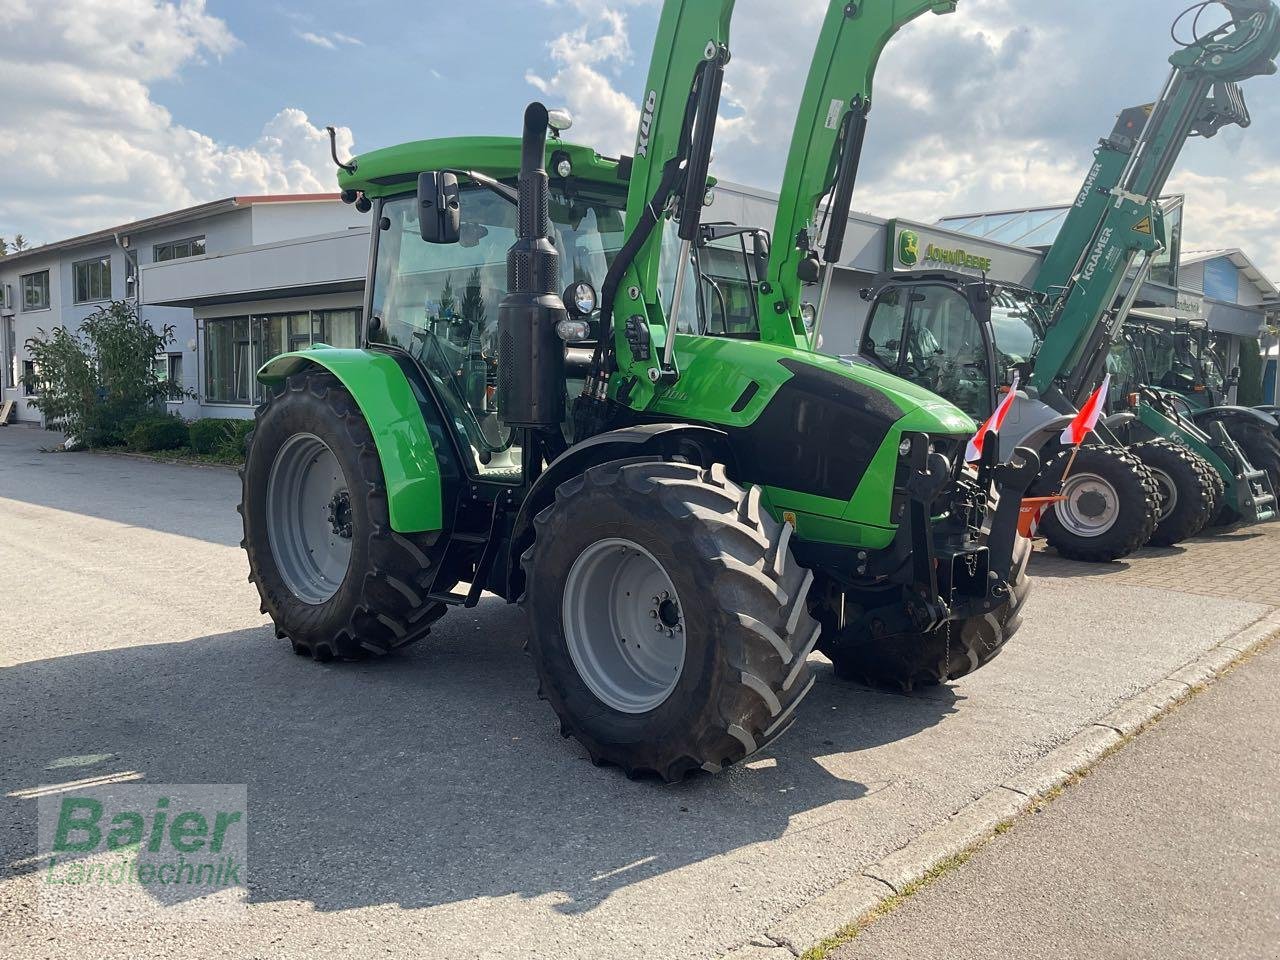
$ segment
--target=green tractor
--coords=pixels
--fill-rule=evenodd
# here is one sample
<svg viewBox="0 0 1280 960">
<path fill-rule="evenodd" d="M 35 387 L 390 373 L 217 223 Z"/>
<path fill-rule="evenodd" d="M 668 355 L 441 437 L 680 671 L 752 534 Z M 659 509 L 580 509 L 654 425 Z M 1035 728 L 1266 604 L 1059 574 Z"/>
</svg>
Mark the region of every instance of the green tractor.
<svg viewBox="0 0 1280 960">
<path fill-rule="evenodd" d="M 965 470 L 963 451 L 976 426 L 962 411 L 907 381 L 808 350 L 805 303 L 776 299 L 760 310 L 752 300 L 775 257 L 762 230 L 701 222 L 733 4 L 670 0 L 663 7 L 635 154 L 617 160 L 559 138 L 568 121 L 536 103 L 526 111 L 523 137 L 415 141 L 342 163 L 343 198 L 370 212 L 374 226 L 362 349 L 313 348 L 273 359 L 258 373 L 271 395 L 258 410 L 243 475 L 244 545 L 263 608 L 296 652 L 323 661 L 389 654 L 423 637 L 450 606 L 474 607 L 486 591 L 524 607 L 541 694 L 595 761 L 675 781 L 697 768 L 715 772 L 758 751 L 788 728 L 814 679 L 807 659 L 823 636 L 843 673 L 898 687 L 946 682 L 991 661 L 1018 627 L 1028 591 L 1028 542 L 1016 534 L 1021 495 L 1039 468 L 1033 453 Z M 875 56 L 896 28 L 926 11 L 948 12 L 953 2 L 834 4 L 823 36 L 876 37 Z M 842 100 L 817 162 L 834 185 L 858 100 Z"/>
</svg>

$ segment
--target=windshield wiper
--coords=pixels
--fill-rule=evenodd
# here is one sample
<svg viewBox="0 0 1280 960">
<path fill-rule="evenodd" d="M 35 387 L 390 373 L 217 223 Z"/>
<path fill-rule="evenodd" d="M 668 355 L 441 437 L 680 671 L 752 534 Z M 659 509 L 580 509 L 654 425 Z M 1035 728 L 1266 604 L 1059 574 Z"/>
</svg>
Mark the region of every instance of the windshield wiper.
<svg viewBox="0 0 1280 960">
<path fill-rule="evenodd" d="M 487 188 L 513 205 L 519 206 L 519 194 L 515 189 L 486 175 L 473 171 L 458 169 L 448 169 L 441 172 L 444 172 L 466 177 L 476 183 Z"/>
</svg>

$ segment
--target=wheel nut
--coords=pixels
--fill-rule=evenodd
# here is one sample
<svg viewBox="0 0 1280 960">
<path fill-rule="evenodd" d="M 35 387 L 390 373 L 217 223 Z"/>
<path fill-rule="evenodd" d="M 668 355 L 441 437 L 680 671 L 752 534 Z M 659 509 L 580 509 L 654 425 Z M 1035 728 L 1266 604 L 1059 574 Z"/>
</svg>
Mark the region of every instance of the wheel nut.
<svg viewBox="0 0 1280 960">
<path fill-rule="evenodd" d="M 657 620 L 658 615 L 658 611 L 655 609 L 651 609 L 649 612 L 650 617 Z"/>
<path fill-rule="evenodd" d="M 663 632 L 664 628 L 660 623 L 655 625 L 655 631 L 659 633 Z"/>
<path fill-rule="evenodd" d="M 670 595 L 668 591 L 664 591 L 661 596 L 662 601 L 666 601 L 670 599 Z"/>
<path fill-rule="evenodd" d="M 674 638 L 675 634 L 675 631 L 671 629 L 667 629 L 667 634 L 669 638 Z"/>
</svg>

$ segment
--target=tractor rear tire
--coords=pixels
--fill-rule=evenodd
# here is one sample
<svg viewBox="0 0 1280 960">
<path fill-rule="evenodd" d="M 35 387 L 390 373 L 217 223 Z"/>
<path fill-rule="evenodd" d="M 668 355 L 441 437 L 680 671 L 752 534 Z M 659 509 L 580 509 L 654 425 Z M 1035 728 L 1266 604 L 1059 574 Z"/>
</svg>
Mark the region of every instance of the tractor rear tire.
<svg viewBox="0 0 1280 960">
<path fill-rule="evenodd" d="M 1066 502 L 1056 504 L 1046 510 L 1039 528 L 1050 546 L 1066 559 L 1084 562 L 1112 562 L 1133 553 L 1149 541 L 1157 523 L 1159 502 L 1158 485 L 1150 470 L 1134 454 L 1123 448 L 1101 445 L 1080 446 L 1064 489 L 1062 478 L 1072 452 L 1066 449 L 1044 467 L 1028 495 L 1034 497 L 1053 496 L 1062 491 L 1071 498 Z"/>
<path fill-rule="evenodd" d="M 1151 470 L 1158 484 L 1160 501 L 1156 528 L 1149 541 L 1152 546 L 1170 547 L 1200 533 L 1215 515 L 1215 488 L 1208 474 L 1211 469 L 1205 461 L 1181 445 L 1162 438 L 1156 438 L 1128 448 Z"/>
<path fill-rule="evenodd" d="M 1029 539 L 1019 536 L 1015 545 L 1011 573 L 1010 602 L 997 611 L 948 625 L 926 634 L 905 634 L 886 639 L 868 634 L 856 637 L 844 636 L 828 625 L 817 649 L 832 662 L 837 677 L 876 688 L 910 692 L 915 689 L 936 686 L 972 673 L 995 659 L 1022 624 L 1022 611 L 1031 591 L 1031 579 L 1026 569 L 1034 550 Z"/>
<path fill-rule="evenodd" d="M 391 529 L 385 480 L 372 434 L 352 396 L 332 373 L 314 370 L 293 375 L 258 408 L 254 430 L 246 443 L 246 465 L 240 472 L 242 483 L 243 546 L 248 556 L 251 580 L 259 591 L 262 611 L 273 619 L 278 637 L 290 639 L 295 653 L 323 662 L 388 654 L 423 637 L 448 608 L 429 599 L 441 547 L 438 534 L 398 534 Z"/>
<path fill-rule="evenodd" d="M 527 587 L 520 601 L 529 618 L 529 648 L 544 696 L 560 718 L 562 735 L 576 737 L 596 764 L 618 765 L 631 777 L 652 773 L 671 783 L 700 768 L 713 773 L 758 751 L 785 731 L 814 682 L 806 662 L 821 633 L 805 602 L 814 576 L 795 561 L 789 549 L 791 526 L 776 522 L 761 506 L 759 488 L 747 492 L 728 480 L 722 465 L 706 469 L 682 462 L 631 459 L 597 466 L 559 486 L 555 502 L 534 518 L 535 540 L 521 558 Z"/>
</svg>

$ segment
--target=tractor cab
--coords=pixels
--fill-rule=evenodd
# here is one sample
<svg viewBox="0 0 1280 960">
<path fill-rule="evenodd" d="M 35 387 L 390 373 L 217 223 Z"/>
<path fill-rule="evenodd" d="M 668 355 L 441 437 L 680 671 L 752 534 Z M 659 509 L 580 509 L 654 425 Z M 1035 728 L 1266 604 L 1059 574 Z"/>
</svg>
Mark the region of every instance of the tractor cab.
<svg viewBox="0 0 1280 960">
<path fill-rule="evenodd" d="M 873 286 L 862 293 L 872 303 L 860 343 L 861 358 L 944 397 L 981 423 L 993 412 L 1000 389 L 1011 384 L 1016 371 L 1025 383 L 1028 370 L 1044 340 L 1040 298 L 1029 290 L 948 271 L 881 274 Z"/>
<path fill-rule="evenodd" d="M 378 199 L 377 234 L 368 304 L 367 345 L 407 354 L 431 381 L 453 431 L 466 472 L 479 480 L 516 485 L 525 481 L 519 431 L 508 427 L 498 406 L 498 306 L 508 289 L 507 253 L 517 239 L 519 220 L 515 179 L 500 168 L 456 177 L 449 196 L 457 215 L 457 228 L 441 234 L 420 190 Z M 571 175 L 550 178 L 550 238 L 559 256 L 559 284 L 569 319 L 557 328 L 565 350 L 565 399 L 579 395 L 600 335 L 599 290 L 625 241 L 626 185 L 611 168 L 608 177 L 577 175 L 571 159 L 560 168 Z M 769 233 L 728 223 L 706 224 L 691 251 L 688 276 L 698 282 L 685 284 L 678 308 L 669 304 L 681 245 L 672 223 L 663 230 L 657 292 L 682 333 L 745 340 L 759 340 L 758 288 L 768 257 Z M 440 176 L 430 174 L 422 180 L 436 190 Z"/>
</svg>

